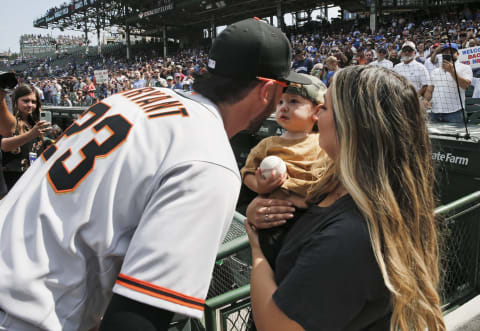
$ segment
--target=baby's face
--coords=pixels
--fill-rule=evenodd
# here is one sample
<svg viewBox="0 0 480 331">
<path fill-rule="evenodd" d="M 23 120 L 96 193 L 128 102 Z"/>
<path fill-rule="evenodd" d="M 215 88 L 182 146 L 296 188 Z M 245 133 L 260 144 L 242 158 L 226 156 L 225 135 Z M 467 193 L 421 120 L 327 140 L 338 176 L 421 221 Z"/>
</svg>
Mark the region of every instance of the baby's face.
<svg viewBox="0 0 480 331">
<path fill-rule="evenodd" d="M 293 132 L 311 132 L 316 119 L 314 117 L 316 110 L 315 104 L 311 101 L 301 96 L 295 94 L 285 93 L 284 92 L 276 109 L 276 120 L 278 124 L 288 131 Z"/>
</svg>

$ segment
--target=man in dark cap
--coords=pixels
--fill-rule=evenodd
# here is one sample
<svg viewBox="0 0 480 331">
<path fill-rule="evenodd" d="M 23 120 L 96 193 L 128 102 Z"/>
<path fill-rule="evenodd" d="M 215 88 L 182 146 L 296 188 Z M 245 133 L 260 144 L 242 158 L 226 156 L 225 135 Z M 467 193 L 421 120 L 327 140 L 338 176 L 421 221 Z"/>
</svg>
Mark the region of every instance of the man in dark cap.
<svg viewBox="0 0 480 331">
<path fill-rule="evenodd" d="M 288 83 L 311 84 L 310 80 L 290 70 L 291 52 L 289 41 L 281 31 L 258 19 L 248 19 L 230 25 L 215 39 L 210 52 L 206 72 L 195 80 L 193 95 L 167 88 L 145 87 L 122 92 L 105 99 L 94 105 L 64 133 L 63 137 L 45 151 L 2 202 L 0 210 L 0 321 L 7 321 L 6 330 L 91 330 L 101 322 L 100 330 L 133 330 L 152 331 L 167 330 L 174 313 L 201 319 L 217 251 L 225 236 L 232 220 L 241 184 L 241 178 L 229 139 L 241 130 L 257 128 L 274 111 Z"/>
</svg>

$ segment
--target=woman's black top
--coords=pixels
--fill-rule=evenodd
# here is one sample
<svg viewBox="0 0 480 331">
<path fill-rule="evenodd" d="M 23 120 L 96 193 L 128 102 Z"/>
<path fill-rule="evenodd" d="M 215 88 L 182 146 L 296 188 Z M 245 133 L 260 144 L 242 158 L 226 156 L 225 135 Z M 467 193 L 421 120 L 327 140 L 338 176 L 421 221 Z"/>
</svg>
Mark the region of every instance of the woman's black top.
<svg viewBox="0 0 480 331">
<path fill-rule="evenodd" d="M 390 293 L 385 285 L 373 252 L 366 222 L 350 195 L 345 195 L 328 207 L 311 206 L 305 213 L 292 227 L 286 236 L 276 261 L 275 278 L 278 287 L 273 297 L 279 308 L 290 318 L 307 330 L 331 331 L 336 330 L 360 330 L 381 331 L 388 330 L 391 317 Z"/>
</svg>

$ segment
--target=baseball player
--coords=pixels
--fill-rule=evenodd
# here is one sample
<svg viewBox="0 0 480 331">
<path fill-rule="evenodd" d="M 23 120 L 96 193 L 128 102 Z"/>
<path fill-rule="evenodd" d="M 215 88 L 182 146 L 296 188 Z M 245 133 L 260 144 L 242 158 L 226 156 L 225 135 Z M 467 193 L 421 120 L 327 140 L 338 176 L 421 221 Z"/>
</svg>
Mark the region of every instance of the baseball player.
<svg viewBox="0 0 480 331">
<path fill-rule="evenodd" d="M 88 330 L 98 325 L 103 315 L 100 330 L 166 330 L 174 312 L 196 318 L 201 318 L 217 250 L 226 233 L 232 218 L 241 183 L 239 172 L 228 140 L 239 131 L 259 125 L 273 111 L 289 81 L 307 85 L 309 80 L 289 71 L 291 52 L 288 40 L 281 31 L 259 20 L 249 19 L 232 24 L 218 36 L 210 52 L 207 72 L 196 80 L 193 95 L 183 95 L 169 89 L 148 87 L 122 92 L 94 105 L 64 133 L 63 137 L 45 151 L 0 203 L 0 329 L 15 330 Z"/>
</svg>

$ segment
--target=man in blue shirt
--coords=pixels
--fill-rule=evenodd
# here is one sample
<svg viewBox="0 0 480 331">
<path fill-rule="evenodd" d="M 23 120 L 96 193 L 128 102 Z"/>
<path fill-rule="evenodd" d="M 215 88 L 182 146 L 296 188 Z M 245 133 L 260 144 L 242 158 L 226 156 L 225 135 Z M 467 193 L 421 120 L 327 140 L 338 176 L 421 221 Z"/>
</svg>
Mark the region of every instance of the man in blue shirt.
<svg viewBox="0 0 480 331">
<path fill-rule="evenodd" d="M 295 52 L 295 56 L 294 60 L 295 60 L 292 66 L 292 70 L 293 69 L 298 73 L 310 74 L 311 71 L 313 67 L 313 62 L 310 58 L 306 58 L 305 54 L 305 50 L 297 49 Z"/>
</svg>

